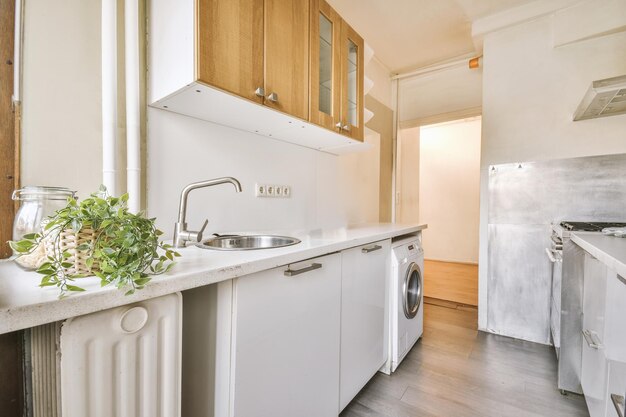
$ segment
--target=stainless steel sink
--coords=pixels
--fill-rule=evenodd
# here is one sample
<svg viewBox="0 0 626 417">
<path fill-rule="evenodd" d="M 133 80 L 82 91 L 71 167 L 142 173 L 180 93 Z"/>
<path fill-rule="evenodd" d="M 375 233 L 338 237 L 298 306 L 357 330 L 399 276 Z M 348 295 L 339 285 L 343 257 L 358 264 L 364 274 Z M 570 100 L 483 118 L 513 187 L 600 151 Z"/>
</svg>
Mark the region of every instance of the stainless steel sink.
<svg viewBox="0 0 626 417">
<path fill-rule="evenodd" d="M 301 242 L 299 239 L 285 236 L 261 235 L 239 235 L 233 236 L 230 235 L 226 236 L 217 236 L 203 241 L 197 244 L 198 247 L 205 249 L 229 251 L 267 249 L 284 247 L 294 245 Z"/>
</svg>

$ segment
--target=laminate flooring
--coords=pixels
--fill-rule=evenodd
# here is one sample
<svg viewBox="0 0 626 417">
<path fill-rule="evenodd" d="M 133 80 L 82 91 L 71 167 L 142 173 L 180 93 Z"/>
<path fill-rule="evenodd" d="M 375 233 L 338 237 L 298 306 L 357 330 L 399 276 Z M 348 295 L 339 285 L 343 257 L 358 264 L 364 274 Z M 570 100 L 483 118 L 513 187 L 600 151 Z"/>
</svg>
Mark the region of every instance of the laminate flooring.
<svg viewBox="0 0 626 417">
<path fill-rule="evenodd" d="M 539 417 L 589 417 L 583 397 L 573 394 L 561 395 L 556 385 L 556 358 L 552 347 L 477 331 L 477 309 L 465 306 L 424 304 L 424 334 L 391 377 L 378 372 L 344 411 L 340 417 L 429 417 L 433 416 L 458 417 Z"/>
<path fill-rule="evenodd" d="M 425 296 L 444 300 L 453 301 L 463 304 L 477 306 L 478 302 L 478 265 L 429 260 L 425 260 L 424 265 L 424 292 Z"/>
</svg>

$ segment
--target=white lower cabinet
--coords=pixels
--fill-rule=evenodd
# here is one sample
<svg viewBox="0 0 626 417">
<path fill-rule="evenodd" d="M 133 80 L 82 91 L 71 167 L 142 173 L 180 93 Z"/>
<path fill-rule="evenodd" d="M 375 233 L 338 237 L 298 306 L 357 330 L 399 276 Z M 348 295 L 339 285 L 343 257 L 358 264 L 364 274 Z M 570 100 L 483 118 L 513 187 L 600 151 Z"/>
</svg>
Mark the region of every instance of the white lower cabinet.
<svg viewBox="0 0 626 417">
<path fill-rule="evenodd" d="M 624 416 L 624 398 L 626 394 L 626 301 L 626 279 L 609 269 L 607 273 L 606 300 L 605 349 L 608 365 L 608 386 L 606 392 L 606 417 L 619 417 L 618 407 Z"/>
<path fill-rule="evenodd" d="M 606 298 L 606 315 L 605 334 L 606 354 L 609 359 L 626 363 L 626 278 L 619 275 L 614 271 L 609 269 L 607 273 Z"/>
<path fill-rule="evenodd" d="M 340 380 L 340 411 L 348 404 L 385 362 L 387 351 L 384 344 L 386 287 L 390 249 L 390 241 L 386 240 L 342 251 L 341 302 L 341 357 Z"/>
<path fill-rule="evenodd" d="M 624 397 L 626 393 L 626 321 L 626 280 L 602 263 L 588 254 L 585 254 L 584 286 L 583 291 L 583 338 L 581 383 L 588 408 L 591 417 L 619 417 L 624 411 Z"/>
<path fill-rule="evenodd" d="M 581 384 L 591 417 L 604 416 L 606 392 L 606 377 L 607 371 L 604 340 L 607 270 L 605 265 L 588 254 L 585 254 L 583 300 L 583 334 Z"/>
<path fill-rule="evenodd" d="M 341 254 L 333 254 L 238 278 L 234 282 L 233 331 L 231 415 L 238 417 L 337 417 L 339 404 L 340 306 L 341 288 Z"/>
</svg>

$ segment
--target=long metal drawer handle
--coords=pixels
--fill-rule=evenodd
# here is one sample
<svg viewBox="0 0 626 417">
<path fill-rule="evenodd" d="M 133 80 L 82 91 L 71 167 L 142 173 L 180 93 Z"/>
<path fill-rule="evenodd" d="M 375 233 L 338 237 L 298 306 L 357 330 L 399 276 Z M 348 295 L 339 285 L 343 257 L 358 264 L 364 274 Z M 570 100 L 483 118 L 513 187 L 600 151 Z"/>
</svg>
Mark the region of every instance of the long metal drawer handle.
<svg viewBox="0 0 626 417">
<path fill-rule="evenodd" d="M 376 251 L 382 249 L 382 246 L 378 245 L 374 245 L 374 246 L 362 248 L 361 252 L 364 253 L 368 253 Z"/>
<path fill-rule="evenodd" d="M 290 268 L 284 271 L 284 275 L 289 277 L 298 275 L 304 273 L 322 268 L 322 264 L 318 263 L 312 263 L 310 266 L 295 270 L 290 269 Z"/>
<path fill-rule="evenodd" d="M 624 410 L 622 410 L 622 405 L 624 405 L 624 396 L 622 396 L 615 394 L 611 394 L 611 399 L 615 408 L 616 411 L 619 417 L 624 417 Z"/>
<path fill-rule="evenodd" d="M 603 347 L 602 343 L 593 339 L 596 339 L 594 338 L 595 334 L 592 332 L 588 330 L 583 330 L 582 333 L 589 347 L 593 348 L 594 349 L 599 349 Z"/>
</svg>

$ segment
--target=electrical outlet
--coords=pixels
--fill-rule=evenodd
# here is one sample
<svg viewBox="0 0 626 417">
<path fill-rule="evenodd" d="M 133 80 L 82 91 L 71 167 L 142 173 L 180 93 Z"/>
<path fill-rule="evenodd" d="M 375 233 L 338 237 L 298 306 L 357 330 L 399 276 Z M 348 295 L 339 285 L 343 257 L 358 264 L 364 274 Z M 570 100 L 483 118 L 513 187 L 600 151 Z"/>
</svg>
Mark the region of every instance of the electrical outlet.
<svg viewBox="0 0 626 417">
<path fill-rule="evenodd" d="M 262 184 L 255 184 L 255 197 L 282 198 L 291 198 L 291 187 L 286 185 Z"/>
</svg>

